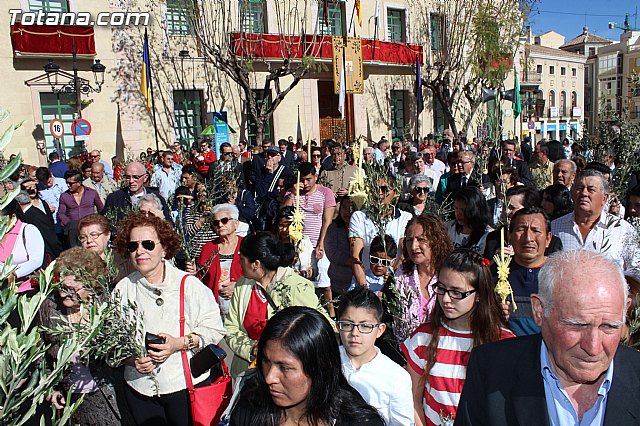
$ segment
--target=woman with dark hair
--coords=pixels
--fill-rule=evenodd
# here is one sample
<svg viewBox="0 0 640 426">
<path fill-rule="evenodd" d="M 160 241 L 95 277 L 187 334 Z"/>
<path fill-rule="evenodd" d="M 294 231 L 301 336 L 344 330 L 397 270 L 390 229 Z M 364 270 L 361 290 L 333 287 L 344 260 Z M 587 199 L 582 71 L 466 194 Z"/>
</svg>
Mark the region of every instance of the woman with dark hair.
<svg viewBox="0 0 640 426">
<path fill-rule="evenodd" d="M 245 385 L 231 417 L 231 426 L 273 426 L 294 424 L 312 426 L 385 425 L 377 410 L 367 404 L 357 391 L 349 385 L 342 371 L 340 355 L 335 335 L 330 323 L 316 310 L 306 307 L 294 306 L 282 310 L 272 317 L 265 327 L 257 345 L 257 367 L 255 377 Z"/>
<path fill-rule="evenodd" d="M 335 298 L 347 291 L 353 275 L 348 234 L 350 218 L 356 207 L 348 196 L 344 196 L 340 201 L 338 207 L 338 214 L 329 227 L 325 239 L 325 252 L 330 264 L 328 271 L 328 275 L 331 285 L 333 296 Z"/>
<path fill-rule="evenodd" d="M 404 341 L 415 328 L 426 321 L 435 303 L 434 293 L 432 287 L 436 280 L 436 274 L 442 262 L 454 249 L 445 226 L 436 216 L 432 215 L 415 216 L 407 225 L 404 237 L 402 264 L 395 273 L 395 285 L 402 302 L 398 305 L 402 307 L 402 312 L 397 312 L 393 319 L 395 324 L 394 331 L 399 342 Z"/>
<path fill-rule="evenodd" d="M 162 343 L 151 343 L 145 356 L 125 361 L 125 398 L 137 425 L 167 425 L 186 426 L 192 424 L 189 406 L 189 397 L 181 353 L 184 351 L 190 359 L 196 349 L 218 343 L 224 336 L 219 307 L 211 290 L 196 278 L 178 269 L 166 260 L 173 258 L 180 248 L 180 238 L 168 222 L 153 215 L 141 213 L 132 213 L 120 222 L 115 243 L 116 249 L 123 255 L 128 256 L 136 271 L 120 281 L 115 287 L 114 294 L 125 309 L 136 308 L 135 316 L 141 319 L 140 333 L 137 337 L 141 342 L 147 332 L 157 335 Z M 184 335 L 180 330 L 181 284 L 184 283 Z M 191 378 L 196 388 L 210 383 L 210 378 L 206 375 Z"/>
<path fill-rule="evenodd" d="M 467 248 L 480 253 L 484 252 L 487 234 L 493 229 L 489 226 L 490 220 L 487 202 L 481 191 L 476 186 L 468 186 L 461 189 L 454 194 L 454 209 L 455 219 L 446 223 L 448 230 L 449 236 L 455 248 Z"/>
<path fill-rule="evenodd" d="M 400 347 L 408 362 L 407 369 L 411 376 L 413 387 L 414 407 L 417 426 L 448 424 L 454 418 L 462 389 L 470 352 L 475 346 L 515 336 L 506 328 L 506 321 L 494 289 L 488 261 L 472 250 L 463 249 L 455 251 L 445 258 L 438 272 L 437 282 L 431 287 L 437 296 L 437 300 L 428 322 L 420 325 Z"/>
<path fill-rule="evenodd" d="M 280 309 L 290 306 L 305 306 L 320 309 L 323 315 L 327 315 L 325 310 L 319 306 L 314 284 L 301 276 L 290 266 L 294 260 L 295 252 L 292 244 L 278 241 L 268 232 L 259 232 L 243 239 L 240 245 L 240 263 L 244 276 L 238 279 L 230 301 L 229 313 L 225 321 L 227 332 L 225 340 L 235 355 L 231 367 L 231 374 L 234 378 L 247 369 L 255 357 L 257 343 L 269 318 Z"/>
<path fill-rule="evenodd" d="M 549 216 L 552 221 L 560 217 L 573 212 L 573 204 L 570 191 L 564 184 L 554 184 L 549 186 L 542 191 L 542 197 L 541 206 Z"/>
</svg>

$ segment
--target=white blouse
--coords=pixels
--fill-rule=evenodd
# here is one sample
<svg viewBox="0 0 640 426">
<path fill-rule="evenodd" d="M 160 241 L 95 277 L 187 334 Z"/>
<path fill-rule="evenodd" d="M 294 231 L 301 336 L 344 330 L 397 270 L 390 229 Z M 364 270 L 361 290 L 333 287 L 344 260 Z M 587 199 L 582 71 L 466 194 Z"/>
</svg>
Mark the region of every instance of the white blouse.
<svg viewBox="0 0 640 426">
<path fill-rule="evenodd" d="M 156 334 L 165 333 L 174 337 L 180 337 L 180 284 L 185 272 L 178 269 L 169 262 L 164 262 L 166 270 L 164 282 L 152 285 L 137 271 L 120 281 L 116 286 L 113 293 L 124 307 L 128 301 L 136 304 L 142 319 L 142 329 L 137 337 L 140 343 L 144 343 L 144 334 L 148 332 Z M 200 336 L 201 347 L 212 343 L 217 345 L 226 333 L 221 319 L 219 307 L 212 292 L 195 277 L 189 276 L 185 284 L 185 335 L 192 332 Z M 130 386 L 139 393 L 148 396 L 167 394 L 183 390 L 187 388 L 180 351 L 173 354 L 153 371 L 158 387 L 149 375 L 140 373 L 132 366 L 125 366 L 125 379 Z M 204 374 L 197 378 L 192 378 L 194 385 L 205 380 L 209 375 Z M 193 355 L 192 351 L 187 351 L 188 359 Z"/>
</svg>

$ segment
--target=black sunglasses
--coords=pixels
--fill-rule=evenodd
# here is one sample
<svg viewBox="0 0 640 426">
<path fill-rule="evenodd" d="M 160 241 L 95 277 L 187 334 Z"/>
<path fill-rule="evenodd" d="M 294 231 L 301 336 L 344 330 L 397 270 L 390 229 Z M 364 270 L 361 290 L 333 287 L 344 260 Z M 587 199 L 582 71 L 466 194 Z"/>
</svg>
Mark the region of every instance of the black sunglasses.
<svg viewBox="0 0 640 426">
<path fill-rule="evenodd" d="M 212 224 L 216 227 L 220 226 L 220 224 L 225 225 L 231 220 L 233 219 L 229 217 L 226 217 L 219 220 L 216 219 L 212 221 Z"/>
<path fill-rule="evenodd" d="M 141 241 L 131 241 L 127 242 L 126 247 L 127 251 L 130 253 L 136 252 L 140 244 L 142 245 L 143 249 L 147 250 L 148 251 L 152 251 L 154 250 L 156 246 L 156 242 L 155 242 L 151 240 L 145 240 Z"/>
<path fill-rule="evenodd" d="M 429 188 L 427 187 L 416 187 L 413 189 L 417 192 L 415 193 L 427 193 L 429 192 Z"/>
</svg>

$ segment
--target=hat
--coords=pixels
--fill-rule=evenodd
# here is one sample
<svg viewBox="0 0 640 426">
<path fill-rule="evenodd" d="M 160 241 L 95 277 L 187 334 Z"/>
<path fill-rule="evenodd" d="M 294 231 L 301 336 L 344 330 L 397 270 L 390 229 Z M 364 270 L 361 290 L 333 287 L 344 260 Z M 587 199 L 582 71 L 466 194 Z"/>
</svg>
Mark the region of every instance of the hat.
<svg viewBox="0 0 640 426">
<path fill-rule="evenodd" d="M 280 154 L 280 151 L 278 147 L 274 146 L 270 146 L 267 150 L 267 154 Z"/>
</svg>

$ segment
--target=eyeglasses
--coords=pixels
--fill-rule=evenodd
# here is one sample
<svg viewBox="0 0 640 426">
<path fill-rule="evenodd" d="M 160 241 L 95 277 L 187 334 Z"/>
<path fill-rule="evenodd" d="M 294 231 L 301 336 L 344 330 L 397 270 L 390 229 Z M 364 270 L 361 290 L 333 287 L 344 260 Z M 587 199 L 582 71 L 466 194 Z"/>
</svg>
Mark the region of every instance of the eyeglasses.
<svg viewBox="0 0 640 426">
<path fill-rule="evenodd" d="M 145 240 L 141 241 L 131 241 L 127 242 L 126 246 L 126 250 L 130 253 L 132 253 L 138 250 L 139 245 L 141 244 L 143 248 L 144 249 L 148 251 L 153 251 L 155 248 L 157 243 L 155 241 L 149 240 Z"/>
<path fill-rule="evenodd" d="M 436 294 L 441 295 L 448 294 L 451 299 L 460 300 L 464 299 L 477 291 L 476 289 L 465 292 L 462 292 L 457 290 L 453 290 L 447 289 L 442 286 L 440 282 L 436 282 L 438 283 L 433 284 L 432 289 Z"/>
<path fill-rule="evenodd" d="M 147 174 L 133 175 L 125 174 L 123 176 L 125 180 L 131 180 L 129 179 L 137 180 L 145 176 Z"/>
<path fill-rule="evenodd" d="M 230 220 L 234 220 L 233 219 L 229 217 L 226 217 L 219 220 L 213 220 L 212 223 L 214 226 L 215 227 L 219 227 L 222 223 L 222 225 L 226 225 Z"/>
<path fill-rule="evenodd" d="M 229 151 L 225 152 L 221 152 L 221 156 L 231 155 L 232 153 L 232 151 Z"/>
<path fill-rule="evenodd" d="M 99 155 L 89 155 L 90 158 L 98 158 L 101 156 Z"/>
<path fill-rule="evenodd" d="M 312 157 L 315 158 L 319 158 L 322 156 L 319 154 L 312 154 Z"/>
<path fill-rule="evenodd" d="M 354 323 L 350 321 L 336 321 L 336 326 L 339 331 L 346 332 L 350 332 L 357 328 L 360 333 L 365 334 L 370 334 L 375 328 L 380 326 L 380 323 L 373 324 L 369 323 Z"/>
<path fill-rule="evenodd" d="M 467 161 L 462 160 L 459 160 L 455 162 L 460 165 L 460 164 L 462 165 L 470 163 L 472 163 L 472 161 L 471 160 Z"/>
<path fill-rule="evenodd" d="M 369 257 L 370 259 L 370 263 L 374 265 L 378 265 L 378 264 L 384 267 L 388 267 L 392 266 L 394 259 L 386 259 L 380 258 L 376 256 L 371 255 Z"/>
<path fill-rule="evenodd" d="M 427 187 L 415 187 L 414 190 L 418 193 L 427 193 L 429 192 L 429 188 Z"/>
<path fill-rule="evenodd" d="M 71 181 L 66 181 L 66 184 L 69 186 L 71 186 L 78 183 L 82 183 L 81 182 Z"/>
<path fill-rule="evenodd" d="M 401 146 L 392 146 L 392 149 L 397 150 L 395 149 L 400 149 L 403 147 Z"/>
<path fill-rule="evenodd" d="M 103 235 L 103 232 L 92 232 L 88 234 L 82 234 L 78 236 L 78 240 L 81 242 L 85 242 L 89 240 L 89 239 L 94 240 L 96 240 L 99 236 Z"/>
</svg>

